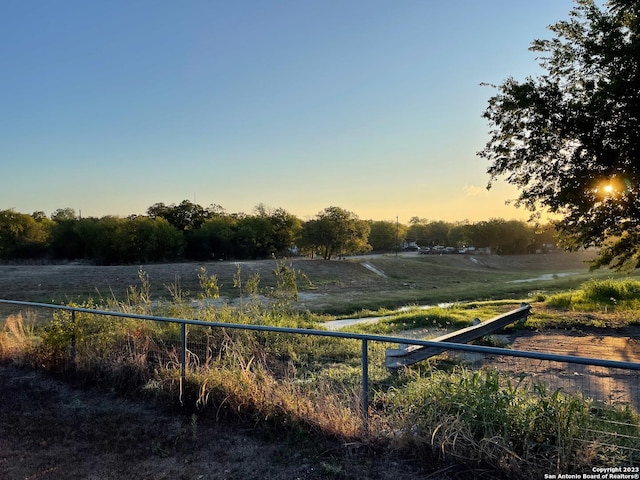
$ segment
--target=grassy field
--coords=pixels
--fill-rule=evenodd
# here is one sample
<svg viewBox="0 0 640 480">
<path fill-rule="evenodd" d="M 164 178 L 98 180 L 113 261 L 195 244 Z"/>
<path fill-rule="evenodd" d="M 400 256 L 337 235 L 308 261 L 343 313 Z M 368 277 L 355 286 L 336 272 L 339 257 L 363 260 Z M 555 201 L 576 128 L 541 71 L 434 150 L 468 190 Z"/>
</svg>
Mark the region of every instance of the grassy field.
<svg viewBox="0 0 640 480">
<path fill-rule="evenodd" d="M 2 399 L 7 409 L 0 419 L 0 475 L 9 478 L 70 478 L 61 459 L 70 453 L 58 444 L 63 436 L 73 449 L 109 454 L 92 456 L 94 467 L 73 456 L 76 479 L 96 467 L 96 478 L 117 478 L 129 470 L 139 478 L 168 478 L 180 470 L 179 463 L 190 463 L 182 478 L 420 478 L 491 478 L 534 471 L 541 465 L 562 473 L 596 461 L 606 465 L 629 456 L 610 458 L 600 431 L 591 434 L 587 448 L 575 441 L 603 421 L 602 432 L 624 424 L 626 438 L 637 439 L 640 423 L 633 410 L 597 404 L 584 397 L 534 383 L 535 378 L 505 377 L 496 370 L 475 371 L 444 357 L 396 375 L 384 369 L 384 343 L 370 343 L 371 435 L 363 440 L 358 412 L 361 349 L 358 342 L 318 337 L 244 333 L 206 327 L 189 329 L 190 366 L 185 384 L 176 375 L 175 328 L 145 323 L 112 320 L 81 313 L 72 323 L 66 314 L 56 314 L 50 325 L 41 329 L 30 314 L 7 316 L 0 335 L 0 352 L 5 361 L 68 373 L 70 332 L 77 340 L 77 359 L 70 377 L 84 388 L 81 392 L 11 367 L 0 371 L 7 388 Z M 335 261 L 296 259 L 284 262 L 268 261 L 104 267 L 81 265 L 0 265 L 0 298 L 115 307 L 126 311 L 191 316 L 195 304 L 203 320 L 288 326 L 312 326 L 331 318 L 375 313 L 387 317 L 377 325 L 357 327 L 375 333 L 424 335 L 423 328 L 467 326 L 475 316 L 489 317 L 525 300 L 534 303 L 535 316 L 523 327 L 535 335 L 506 332 L 525 344 L 533 335 L 540 346 L 569 344 L 573 354 L 586 356 L 599 336 L 618 336 L 626 351 L 609 342 L 600 351 L 636 352 L 628 330 L 637 327 L 639 282 L 608 271 L 588 271 L 589 253 L 521 256 L 422 256 L 414 254 L 357 257 Z M 283 449 L 277 466 L 257 454 L 249 457 L 241 445 L 247 441 L 259 453 L 260 441 L 225 431 L 225 443 L 240 446 L 233 450 L 218 444 L 215 452 L 235 457 L 225 464 L 206 463 L 218 424 L 239 423 L 243 428 L 271 439 L 269 450 Z M 153 419 L 153 402 L 125 408 L 85 388 L 96 385 L 111 393 L 154 400 L 164 407 L 181 411 L 168 431 Z M 452 302 L 448 308 L 391 313 L 397 306 Z M 289 271 L 297 271 L 295 289 L 282 283 Z M 132 449 L 145 458 L 144 464 L 120 453 Z M 549 328 L 558 331 L 541 344 L 539 331 Z M 134 437 L 150 441 L 146 447 L 134 448 Z M 203 298 L 203 267 L 210 292 Z M 263 303 L 264 299 L 287 299 L 282 305 Z M 80 432 L 73 429 L 76 416 L 84 419 Z M 51 398 L 54 411 L 44 407 L 41 398 Z M 294 290 L 299 301 L 288 304 Z M 583 342 L 585 351 L 574 350 Z"/>
<path fill-rule="evenodd" d="M 299 295 L 298 308 L 324 313 L 342 314 L 408 305 L 507 298 L 525 298 L 536 292 L 553 292 L 571 289 L 592 278 L 622 277 L 608 270 L 589 271 L 587 261 L 594 256 L 590 252 L 519 256 L 475 256 L 463 255 L 433 256 L 412 254 L 363 256 L 333 261 L 299 258 L 285 261 L 300 273 L 298 284 Z M 243 293 L 235 286 L 238 275 L 243 281 L 258 275 L 263 289 L 274 285 L 273 271 L 277 263 L 272 260 L 256 261 L 160 264 L 122 266 L 60 265 L 0 265 L 0 298 L 53 303 L 82 302 L 90 298 L 100 302 L 109 299 L 124 300 L 131 286 L 139 284 L 139 269 L 144 270 L 150 282 L 151 296 L 155 299 L 168 298 L 178 289 L 184 297 L 196 297 L 199 290 L 198 269 L 205 268 L 208 274 L 217 276 L 221 298 L 231 302 Z M 372 265 L 378 273 L 364 266 Z"/>
</svg>

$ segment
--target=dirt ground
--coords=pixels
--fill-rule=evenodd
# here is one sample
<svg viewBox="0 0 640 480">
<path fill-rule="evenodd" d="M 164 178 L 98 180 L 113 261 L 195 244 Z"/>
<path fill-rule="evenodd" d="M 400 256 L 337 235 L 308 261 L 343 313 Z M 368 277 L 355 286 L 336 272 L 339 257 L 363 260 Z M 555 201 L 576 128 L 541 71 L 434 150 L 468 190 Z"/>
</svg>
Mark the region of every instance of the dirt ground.
<svg viewBox="0 0 640 480">
<path fill-rule="evenodd" d="M 540 332 L 532 331 L 524 331 L 504 336 L 511 348 L 514 349 L 574 356 L 640 363 L 640 327 L 631 326 L 612 331 L 604 332 L 598 332 L 594 330 L 580 331 L 553 330 Z"/>
<path fill-rule="evenodd" d="M 371 479 L 388 480 L 430 478 L 436 479 L 469 478 L 470 471 L 453 473 L 451 469 L 440 472 L 426 472 L 414 464 L 391 455 L 372 454 L 363 445 L 304 439 L 275 438 L 248 426 L 215 424 L 206 419 L 177 415 L 162 410 L 147 402 L 128 400 L 104 392 L 81 390 L 36 372 L 0 364 L 0 478 L 8 480 L 53 480 L 92 479 L 96 480 L 149 479 L 275 480 L 286 479 Z"/>
<path fill-rule="evenodd" d="M 570 392 L 580 391 L 587 397 L 610 404 L 632 404 L 636 411 L 640 411 L 640 371 L 565 363 L 539 361 L 527 359 L 501 358 L 498 364 L 502 371 L 523 371 L 532 373 L 537 380 L 544 381 L 547 385 Z M 626 327 L 615 331 L 606 332 L 598 331 L 522 332 L 516 335 L 506 337 L 511 349 L 627 362 L 640 363 L 640 327 Z"/>
<path fill-rule="evenodd" d="M 628 326 L 617 329 L 585 329 L 580 331 L 573 329 L 518 330 L 505 334 L 489 335 L 498 344 L 511 349 L 571 356 L 640 363 L 640 326 Z M 429 339 L 452 331 L 440 328 L 422 328 L 409 331 L 402 332 L 402 336 L 409 338 L 422 338 Z"/>
<path fill-rule="evenodd" d="M 340 261 L 325 261 L 317 259 L 299 258 L 286 260 L 295 270 L 308 277 L 313 288 L 302 288 L 301 307 L 316 311 L 327 304 L 349 303 L 353 297 L 371 299 L 390 292 L 405 292 L 406 303 L 411 303 L 411 297 L 406 294 L 407 290 L 425 289 L 437 293 L 445 290 L 452 295 L 447 301 L 458 298 L 461 290 L 468 288 L 466 284 L 479 275 L 484 282 L 502 281 L 515 271 L 535 277 L 540 273 L 572 271 L 589 271 L 585 262 L 590 256 L 584 253 L 572 254 L 505 256 L 490 255 L 475 257 L 463 255 L 437 256 L 423 256 L 412 253 L 398 256 L 372 255 Z M 238 291 L 234 287 L 234 277 L 240 269 L 243 279 L 257 273 L 266 286 L 273 280 L 274 260 L 255 260 L 251 261 L 207 262 L 190 262 L 163 264 L 100 266 L 77 263 L 38 265 L 22 264 L 0 264 L 0 298 L 6 299 L 52 303 L 64 303 L 92 298 L 97 301 L 113 298 L 122 299 L 131 286 L 140 286 L 138 274 L 141 267 L 148 277 L 153 298 L 168 297 L 168 287 L 178 283 L 184 294 L 200 292 L 197 274 L 201 267 L 218 277 L 222 296 L 237 295 Z M 376 268 L 389 269 L 383 277 L 364 267 L 365 264 L 377 264 Z M 443 283 L 449 284 L 449 290 L 443 289 Z"/>
<path fill-rule="evenodd" d="M 511 372 L 516 376 L 522 373 L 530 373 L 535 381 L 543 381 L 551 388 L 560 388 L 567 392 L 573 393 L 578 391 L 595 400 L 613 404 L 631 404 L 640 412 L 640 371 L 636 371 L 523 358 L 507 356 L 493 357 L 477 353 L 451 353 L 455 357 L 459 357 L 474 367 L 484 366 L 495 367 L 504 372 Z M 484 339 L 491 346 L 499 346 L 514 350 L 625 362 L 640 363 L 640 326 L 627 326 L 622 328 L 612 329 L 587 328 L 583 330 L 569 329 L 518 330 L 505 334 L 494 334 Z M 421 328 L 402 333 L 407 338 L 433 338 L 451 331 L 437 328 Z"/>
</svg>

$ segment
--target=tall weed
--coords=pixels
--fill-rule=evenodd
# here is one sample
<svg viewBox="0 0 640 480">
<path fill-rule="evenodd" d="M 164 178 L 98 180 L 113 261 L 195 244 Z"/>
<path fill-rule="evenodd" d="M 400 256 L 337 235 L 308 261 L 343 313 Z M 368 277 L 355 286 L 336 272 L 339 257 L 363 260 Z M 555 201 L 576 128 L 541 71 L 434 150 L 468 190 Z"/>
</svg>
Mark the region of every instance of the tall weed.
<svg viewBox="0 0 640 480">
<path fill-rule="evenodd" d="M 582 463 L 592 457 L 581 451 L 585 449 L 584 433 L 595 420 L 591 410 L 591 402 L 578 395 L 569 395 L 558 390 L 550 391 L 542 384 L 533 384 L 529 378 L 509 379 L 495 371 L 481 372 L 458 368 L 451 372 L 433 370 L 423 377 L 415 378 L 400 388 L 393 388 L 377 397 L 378 406 L 389 416 L 392 424 L 397 425 L 393 442 L 402 448 L 424 448 L 444 458 L 456 458 L 487 465 L 510 474 L 530 474 L 538 468 L 548 471 L 572 471 L 588 465 Z"/>
<path fill-rule="evenodd" d="M 8 347 L 25 351 L 25 356 L 48 368 L 70 368 L 71 348 L 76 348 L 75 373 L 125 392 L 179 398 L 180 404 L 220 419 L 231 417 L 249 420 L 258 425 L 332 435 L 346 440 L 361 436 L 360 388 L 362 384 L 361 343 L 356 340 L 197 326 L 187 328 L 187 382 L 180 379 L 180 325 L 99 316 L 92 313 L 57 312 L 46 328 L 34 329 L 17 318 L 5 321 L 0 337 L 0 348 L 3 354 L 18 355 Z M 425 459 L 435 456 L 487 466 L 509 475 L 529 475 L 538 471 L 576 471 L 596 461 L 602 463 L 607 456 L 622 464 L 629 458 L 604 434 L 613 424 L 624 423 L 624 434 L 635 442 L 640 434 L 640 423 L 635 412 L 620 413 L 611 407 L 596 405 L 578 395 L 568 395 L 559 390 L 550 390 L 526 376 L 511 378 L 496 371 L 473 371 L 455 365 L 450 371 L 437 370 L 428 364 L 426 371 L 409 370 L 393 377 L 384 368 L 384 343 L 370 341 L 370 383 L 376 391 L 370 408 L 370 440 L 390 441 L 396 448 L 413 452 Z M 316 326 L 313 315 L 297 312 L 290 306 L 296 301 L 298 282 L 303 281 L 289 265 L 276 263 L 274 288 L 263 288 L 257 273 L 246 277 L 238 266 L 235 283 L 243 298 L 238 306 L 204 300 L 219 300 L 217 277 L 199 269 L 201 303 L 191 301 L 180 287 L 179 279 L 169 287 L 173 300 L 166 304 L 151 300 L 148 277 L 140 270 L 140 286 L 131 288 L 126 301 L 113 306 L 125 312 L 147 312 L 219 322 L 304 327 Z M 410 312 L 391 321 L 404 328 L 424 320 L 427 325 L 468 322 L 475 316 L 486 316 L 482 306 Z M 633 296 L 635 286 L 627 286 L 617 293 L 618 305 Z M 612 292 L 599 287 L 598 299 Z M 89 301 L 80 306 L 91 309 L 99 306 Z"/>
<path fill-rule="evenodd" d="M 21 313 L 9 315 L 5 320 L 0 333 L 0 359 L 10 359 L 17 363 L 21 363 L 27 359 L 30 353 L 41 341 L 40 337 L 36 335 L 35 322 L 35 315 L 31 312 L 27 312 L 24 318 Z"/>
</svg>

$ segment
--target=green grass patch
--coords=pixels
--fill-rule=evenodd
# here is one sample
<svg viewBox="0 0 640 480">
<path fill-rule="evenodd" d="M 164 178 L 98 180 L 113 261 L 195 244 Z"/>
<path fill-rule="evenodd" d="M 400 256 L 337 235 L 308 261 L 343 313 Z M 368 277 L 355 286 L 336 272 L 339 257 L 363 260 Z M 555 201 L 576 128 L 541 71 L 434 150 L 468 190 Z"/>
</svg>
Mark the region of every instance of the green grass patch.
<svg viewBox="0 0 640 480">
<path fill-rule="evenodd" d="M 426 308 L 414 307 L 400 313 L 389 313 L 376 323 L 363 323 L 345 327 L 342 331 L 386 335 L 414 329 L 426 328 L 449 329 L 454 330 L 472 325 L 475 319 L 485 321 L 507 311 L 518 307 L 522 303 L 517 300 L 506 300 L 502 301 L 494 301 L 459 303 L 445 306 Z"/>
<path fill-rule="evenodd" d="M 546 303 L 549 307 L 568 310 L 591 311 L 627 311 L 640 309 L 640 280 L 632 279 L 618 279 L 608 278 L 606 279 L 590 280 L 580 285 L 578 289 L 552 295 L 546 298 Z"/>
<path fill-rule="evenodd" d="M 398 314 L 390 315 L 375 323 L 365 324 L 358 324 L 348 327 L 342 330 L 363 333 L 378 334 L 382 335 L 395 333 L 406 330 L 421 328 L 449 328 L 453 329 L 460 328 L 470 325 L 473 321 L 474 316 L 472 311 L 450 308 L 433 307 L 429 309 L 418 309 Z"/>
</svg>

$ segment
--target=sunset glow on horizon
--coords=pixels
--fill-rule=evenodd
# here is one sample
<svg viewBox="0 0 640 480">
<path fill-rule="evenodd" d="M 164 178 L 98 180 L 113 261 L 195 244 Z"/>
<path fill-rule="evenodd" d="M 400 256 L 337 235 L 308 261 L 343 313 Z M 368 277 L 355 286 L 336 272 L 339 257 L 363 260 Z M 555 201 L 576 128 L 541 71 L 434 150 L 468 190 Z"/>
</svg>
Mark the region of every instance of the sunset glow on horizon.
<svg viewBox="0 0 640 480">
<path fill-rule="evenodd" d="M 219 204 L 228 212 L 251 212 L 257 204 L 284 209 L 302 218 L 312 217 L 328 206 L 340 206 L 364 219 L 408 221 L 413 217 L 450 221 L 525 218 L 530 214 L 504 202 L 517 197 L 516 189 L 499 181 L 487 192 L 487 164 L 475 155 L 488 140 L 488 128 L 481 115 L 493 90 L 480 84 L 537 74 L 539 67 L 528 47 L 535 38 L 550 38 L 546 26 L 566 18 L 574 3 L 568 0 L 544 0 L 534 4 L 507 1 L 440 3 L 412 1 L 397 3 L 379 1 L 276 2 L 160 1 L 68 2 L 4 2 L 0 8 L 2 26 L 0 48 L 4 75 L 0 76 L 0 156 L 4 170 L 0 180 L 0 208 L 29 213 L 70 207 L 86 216 L 143 214 L 153 203 L 177 204 L 186 199 L 204 206 Z"/>
</svg>

